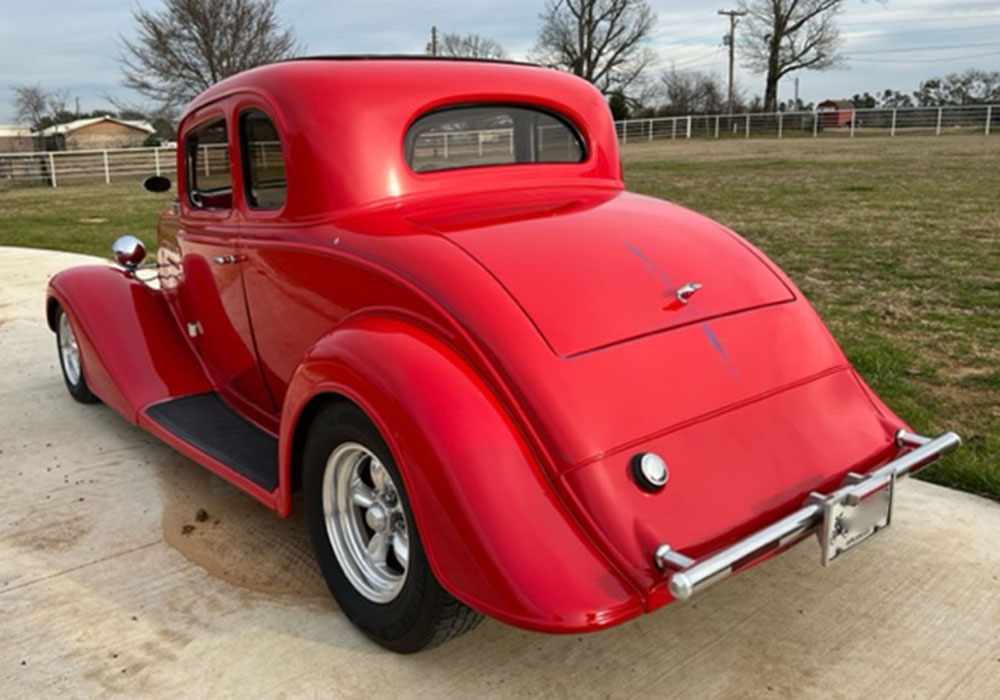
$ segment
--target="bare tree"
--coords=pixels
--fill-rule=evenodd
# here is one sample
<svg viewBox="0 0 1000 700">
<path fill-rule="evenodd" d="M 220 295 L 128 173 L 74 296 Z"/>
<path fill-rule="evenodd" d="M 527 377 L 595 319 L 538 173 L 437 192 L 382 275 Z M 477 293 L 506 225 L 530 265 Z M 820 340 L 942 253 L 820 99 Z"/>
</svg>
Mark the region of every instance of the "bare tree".
<svg viewBox="0 0 1000 700">
<path fill-rule="evenodd" d="M 11 88 L 15 94 L 13 105 L 14 109 L 15 119 L 20 123 L 26 124 L 36 128 L 48 112 L 47 96 L 41 85 L 12 85 Z"/>
<path fill-rule="evenodd" d="M 727 105 L 727 88 L 720 78 L 711 74 L 695 71 L 682 71 L 672 69 L 661 74 L 660 78 L 661 94 L 667 99 L 660 113 L 668 115 L 711 114 L 720 114 Z"/>
<path fill-rule="evenodd" d="M 953 73 L 943 78 L 932 78 L 921 82 L 918 90 L 912 94 L 919 106 L 971 105 L 990 104 L 1000 102 L 1000 71 L 994 72 L 970 69 L 962 73 Z"/>
<path fill-rule="evenodd" d="M 764 111 L 777 111 L 778 83 L 787 74 L 804 69 L 821 70 L 833 67 L 842 61 L 838 52 L 840 37 L 835 18 L 846 0 L 740 0 L 740 9 L 748 13 L 741 43 L 748 67 L 765 75 Z"/>
<path fill-rule="evenodd" d="M 626 91 L 655 60 L 655 54 L 645 45 L 657 19 L 646 0 L 549 0 L 540 17 L 542 24 L 532 57 L 537 62 L 568 70 L 592 83 L 606 95 Z"/>
<path fill-rule="evenodd" d="M 69 99 L 69 93 L 65 91 L 47 91 L 39 84 L 32 85 L 24 84 L 10 86 L 15 94 L 13 106 L 16 120 L 20 123 L 28 124 L 34 129 L 39 129 L 51 125 L 58 118 L 69 114 L 66 109 Z"/>
<path fill-rule="evenodd" d="M 135 40 L 121 37 L 122 49 L 120 60 L 125 85 L 165 107 L 176 107 L 191 100 L 206 88 L 224 78 L 248 69 L 294 56 L 301 48 L 292 32 L 281 25 L 276 13 L 276 0 L 164 0 L 164 9 L 158 12 L 137 8 L 133 13 L 137 27 Z"/>
<path fill-rule="evenodd" d="M 455 33 L 445 33 L 438 39 L 436 56 L 459 58 L 468 58 L 506 60 L 508 55 L 501 45 L 495 40 L 473 33 L 462 35 Z M 427 54 L 432 54 L 432 47 L 429 42 L 426 49 Z"/>
</svg>

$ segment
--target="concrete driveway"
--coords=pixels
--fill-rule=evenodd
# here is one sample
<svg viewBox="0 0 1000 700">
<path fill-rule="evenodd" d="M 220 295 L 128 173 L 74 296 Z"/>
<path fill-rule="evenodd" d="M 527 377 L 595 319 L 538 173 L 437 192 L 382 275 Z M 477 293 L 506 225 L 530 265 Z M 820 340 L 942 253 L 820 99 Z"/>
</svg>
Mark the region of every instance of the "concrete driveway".
<svg viewBox="0 0 1000 700">
<path fill-rule="evenodd" d="M 716 587 L 690 604 L 677 604 L 618 628 L 589 636 L 554 637 L 525 632 L 490 621 L 456 642 L 417 656 L 401 657 L 382 651 L 356 632 L 326 595 L 298 518 L 281 521 L 250 499 L 101 406 L 73 403 L 61 382 L 53 336 L 43 322 L 44 283 L 54 271 L 94 259 L 58 253 L 0 247 L 0 606 L 0 697 L 93 697 L 97 695 L 168 697 L 553 697 L 757 697 L 1000 698 L 1000 504 L 912 480 L 901 484 L 894 524 L 887 532 L 823 570 L 813 541 Z"/>
</svg>

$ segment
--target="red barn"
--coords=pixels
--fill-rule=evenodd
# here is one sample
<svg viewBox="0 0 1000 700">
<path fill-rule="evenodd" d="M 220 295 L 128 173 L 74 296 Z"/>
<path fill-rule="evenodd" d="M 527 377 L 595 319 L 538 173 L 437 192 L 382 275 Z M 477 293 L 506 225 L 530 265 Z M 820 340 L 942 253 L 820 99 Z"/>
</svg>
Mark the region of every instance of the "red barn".
<svg viewBox="0 0 1000 700">
<path fill-rule="evenodd" d="M 850 125 L 855 116 L 855 108 L 853 102 L 849 100 L 827 100 L 817 105 L 817 111 L 821 113 L 821 124 L 824 129 L 829 128 L 836 128 Z"/>
</svg>

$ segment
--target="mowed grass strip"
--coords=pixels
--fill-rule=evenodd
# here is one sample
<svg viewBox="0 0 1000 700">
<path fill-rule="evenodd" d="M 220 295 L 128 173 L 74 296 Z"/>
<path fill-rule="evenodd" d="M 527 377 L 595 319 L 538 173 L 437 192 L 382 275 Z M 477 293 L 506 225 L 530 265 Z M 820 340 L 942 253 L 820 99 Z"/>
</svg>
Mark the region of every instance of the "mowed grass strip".
<svg viewBox="0 0 1000 700">
<path fill-rule="evenodd" d="M 106 184 L 71 184 L 53 189 L 47 186 L 6 186 L 0 180 L 0 245 L 52 249 L 110 257 L 110 245 L 117 237 L 128 234 L 138 236 L 151 252 L 155 246 L 157 217 L 170 201 L 166 195 L 149 193 L 141 185 L 141 176 L 132 181 Z"/>
<path fill-rule="evenodd" d="M 837 139 L 674 141 L 625 146 L 623 155 L 629 189 L 677 202 L 719 220 L 744 235 L 779 264 L 814 303 L 856 367 L 880 395 L 917 430 L 928 435 L 952 428 L 965 438 L 965 446 L 923 474 L 929 480 L 1000 500 L 1000 168 L 1000 137 L 968 136 Z M 156 216 L 169 199 L 143 191 L 137 182 L 73 186 L 0 189 L 0 244 L 60 249 L 106 256 L 111 240 L 129 232 L 153 246 Z"/>
</svg>

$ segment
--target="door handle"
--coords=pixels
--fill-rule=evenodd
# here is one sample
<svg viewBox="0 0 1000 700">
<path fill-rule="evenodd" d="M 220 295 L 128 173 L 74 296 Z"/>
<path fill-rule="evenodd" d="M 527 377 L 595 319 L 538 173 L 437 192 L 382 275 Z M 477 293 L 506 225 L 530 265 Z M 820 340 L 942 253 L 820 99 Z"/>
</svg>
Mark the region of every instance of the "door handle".
<svg viewBox="0 0 1000 700">
<path fill-rule="evenodd" d="M 244 262 L 247 259 L 245 255 L 226 255 L 224 256 L 217 256 L 213 258 L 214 262 L 218 264 L 236 264 Z"/>
</svg>

